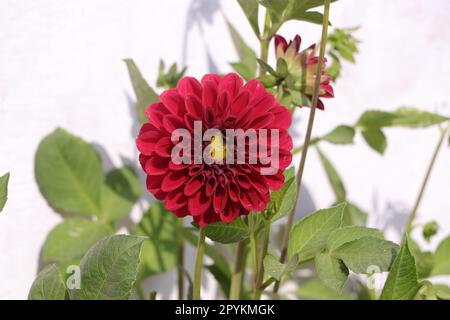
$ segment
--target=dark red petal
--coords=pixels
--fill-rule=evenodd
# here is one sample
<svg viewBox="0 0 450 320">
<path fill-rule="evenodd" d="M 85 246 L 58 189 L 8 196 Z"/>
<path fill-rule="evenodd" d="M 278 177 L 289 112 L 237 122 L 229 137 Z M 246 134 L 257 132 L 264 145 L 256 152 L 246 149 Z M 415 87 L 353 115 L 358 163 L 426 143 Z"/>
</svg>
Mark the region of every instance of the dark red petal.
<svg viewBox="0 0 450 320">
<path fill-rule="evenodd" d="M 186 206 L 187 202 L 187 198 L 182 193 L 175 191 L 167 194 L 165 205 L 167 209 L 171 211 L 175 211 L 180 209 Z"/>
<path fill-rule="evenodd" d="M 184 191 L 183 191 L 185 195 L 189 197 L 195 194 L 203 185 L 204 184 L 205 178 L 204 174 L 198 174 L 195 176 L 191 177 L 187 183 L 185 184 Z"/>
<path fill-rule="evenodd" d="M 166 158 L 157 156 L 152 156 L 154 157 L 151 157 L 146 161 L 144 169 L 147 174 L 156 175 L 161 175 L 165 174 L 169 171 L 168 168 L 168 164 L 170 160 L 170 158 Z"/>
<path fill-rule="evenodd" d="M 182 171 L 174 171 L 170 172 L 163 178 L 161 187 L 162 191 L 167 192 L 169 192 L 175 190 L 185 183 L 186 179 L 186 173 Z"/>
<path fill-rule="evenodd" d="M 206 196 L 203 190 L 199 190 L 193 197 L 189 198 L 188 203 L 188 207 L 190 214 L 194 216 L 196 215 L 200 215 L 206 212 L 206 211 L 209 207 L 211 203 L 211 198 Z"/>
<path fill-rule="evenodd" d="M 174 145 L 173 144 L 171 141 L 170 137 L 167 136 L 162 138 L 156 143 L 155 148 L 155 152 L 159 155 L 163 157 L 169 157 L 171 156 L 171 152 Z"/>
<path fill-rule="evenodd" d="M 288 45 L 286 39 L 283 37 L 279 35 L 275 35 L 274 37 L 275 41 L 275 54 L 276 52 L 278 47 L 281 46 L 283 52 L 285 52 L 287 48 Z"/>
<path fill-rule="evenodd" d="M 268 184 L 270 189 L 273 190 L 277 190 L 281 188 L 283 186 L 284 182 L 284 176 L 282 172 L 282 171 L 279 170 L 276 175 L 266 175 L 264 176 L 266 181 Z"/>
<path fill-rule="evenodd" d="M 217 213 L 221 213 L 224 209 L 226 205 L 227 201 L 227 190 L 220 186 L 218 186 L 214 194 L 213 201 L 213 207 L 215 212 Z"/>
</svg>

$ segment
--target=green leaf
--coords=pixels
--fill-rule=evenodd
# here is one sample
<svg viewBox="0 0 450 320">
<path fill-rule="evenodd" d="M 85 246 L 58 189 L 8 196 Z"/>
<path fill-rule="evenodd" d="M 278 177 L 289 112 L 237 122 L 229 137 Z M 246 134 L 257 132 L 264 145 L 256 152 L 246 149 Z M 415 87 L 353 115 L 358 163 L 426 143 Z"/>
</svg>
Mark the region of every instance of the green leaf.
<svg viewBox="0 0 450 320">
<path fill-rule="evenodd" d="M 129 214 L 137 200 L 141 197 L 142 193 L 141 185 L 139 179 L 134 170 L 130 167 L 125 166 L 125 167 L 119 169 L 115 169 L 107 173 L 104 185 L 103 184 L 101 195 L 101 207 L 100 220 L 107 222 L 116 222 L 128 214 Z"/>
<path fill-rule="evenodd" d="M 145 241 L 141 253 L 141 263 L 139 269 L 139 274 L 138 279 L 141 280 L 153 275 L 171 270 L 176 264 L 176 250 L 177 246 L 176 241 L 176 218 L 171 212 L 167 211 L 162 202 L 154 202 L 143 216 L 136 229 L 133 234 L 140 236 L 146 236 L 150 239 Z"/>
<path fill-rule="evenodd" d="M 390 272 L 384 286 L 380 299 L 385 300 L 410 300 L 414 298 L 419 288 L 419 286 L 414 258 L 409 249 L 408 244 L 408 239 L 406 236 L 403 241 L 397 256 L 393 264 Z"/>
<path fill-rule="evenodd" d="M 350 225 L 354 225 L 365 226 L 367 221 L 368 214 L 354 204 L 350 202 L 347 202 L 347 206 L 345 207 L 344 214 L 343 225 L 349 226 Z"/>
<path fill-rule="evenodd" d="M 296 204 L 295 201 L 296 200 L 297 188 L 296 179 L 294 175 L 294 168 L 290 168 L 284 172 L 285 178 L 285 182 L 282 188 L 278 190 L 271 193 L 271 199 L 268 208 L 274 212 L 274 214 L 271 218 L 271 221 L 274 222 L 280 219 L 286 215 L 293 210 Z"/>
<path fill-rule="evenodd" d="M 265 273 L 279 281 L 285 276 L 295 270 L 297 263 L 296 259 L 291 259 L 289 262 L 285 263 L 281 263 L 276 257 L 271 254 L 267 254 L 263 262 L 264 266 L 264 269 Z"/>
<path fill-rule="evenodd" d="M 336 290 L 341 290 L 345 284 L 349 275 L 349 271 L 342 261 L 332 256 L 328 253 L 319 253 L 315 258 L 315 264 L 317 273 L 319 278 L 323 281 L 325 285 Z"/>
<path fill-rule="evenodd" d="M 322 164 L 325 170 L 328 179 L 330 183 L 335 194 L 336 199 L 339 203 L 346 200 L 346 191 L 343 183 L 335 168 L 329 160 L 320 149 L 316 146 L 317 151 Z"/>
<path fill-rule="evenodd" d="M 383 154 L 387 146 L 387 141 L 386 137 L 383 132 L 383 131 L 378 128 L 374 128 L 370 127 L 371 128 L 365 128 L 362 132 L 363 137 L 368 145 L 374 150 L 379 153 Z"/>
<path fill-rule="evenodd" d="M 60 128 L 54 131 L 42 140 L 38 148 L 35 158 L 35 176 L 41 192 L 51 206 L 60 213 L 67 214 L 99 215 L 100 211 L 100 192 L 104 177 L 101 161 L 97 153 L 93 147 L 81 139 Z"/>
<path fill-rule="evenodd" d="M 7 200 L 8 192 L 8 184 L 10 173 L 9 175 L 9 172 L 0 177 L 0 212 L 2 211 L 4 207 Z"/>
<path fill-rule="evenodd" d="M 347 267 L 354 272 L 364 274 L 373 272 L 373 270 L 379 270 L 381 273 L 389 270 L 396 256 L 398 249 L 398 245 L 392 242 L 380 239 L 372 236 L 369 236 L 345 243 L 331 252 L 333 256 L 342 260 Z"/>
<path fill-rule="evenodd" d="M 408 243 L 409 249 L 413 256 L 414 256 L 417 272 L 419 279 L 427 278 L 431 275 L 434 265 L 434 253 L 427 251 L 423 252 L 418 244 L 412 239 L 408 239 Z"/>
<path fill-rule="evenodd" d="M 325 285 L 321 280 L 317 279 L 313 279 L 308 281 L 302 285 L 300 287 L 295 293 L 301 298 L 313 300 L 354 300 L 354 296 L 350 292 L 343 290 L 339 292 Z"/>
<path fill-rule="evenodd" d="M 55 227 L 48 235 L 43 247 L 43 251 L 42 256 L 44 263 L 55 262 L 61 262 L 81 258 L 91 246 L 101 239 L 113 233 L 114 231 L 111 227 L 97 222 L 75 217 L 75 218 L 66 219 Z"/>
<path fill-rule="evenodd" d="M 145 114 L 145 110 L 150 104 L 158 101 L 159 99 L 158 94 L 149 86 L 147 82 L 143 77 L 141 73 L 135 63 L 132 59 L 124 59 L 125 64 L 126 63 L 134 91 L 137 99 L 136 104 L 136 111 L 140 122 L 143 123 L 147 121 Z"/>
<path fill-rule="evenodd" d="M 367 128 L 395 127 L 394 126 L 413 128 L 422 128 L 438 124 L 450 120 L 450 118 L 436 114 L 409 107 L 402 107 L 393 112 L 379 111 L 366 111 L 360 118 L 357 123 L 357 126 Z"/>
<path fill-rule="evenodd" d="M 261 34 L 260 33 L 258 21 L 258 13 L 259 5 L 257 1 L 258 0 L 238 0 L 238 2 L 247 18 L 254 32 L 257 36 Z"/>
<path fill-rule="evenodd" d="M 433 290 L 438 299 L 445 300 L 450 300 L 450 287 L 444 284 L 433 284 Z"/>
<path fill-rule="evenodd" d="M 355 130 L 353 127 L 345 125 L 340 125 L 324 136 L 321 139 L 333 144 L 352 144 L 355 134 Z"/>
<path fill-rule="evenodd" d="M 228 272 L 216 264 L 211 264 L 213 265 L 206 266 L 206 267 L 214 277 L 216 281 L 217 281 L 221 288 L 225 297 L 228 297 L 230 292 L 231 281 L 231 277 L 232 277 L 231 273 L 228 268 Z"/>
<path fill-rule="evenodd" d="M 360 226 L 347 226 L 336 230 L 331 233 L 327 241 L 327 249 L 331 252 L 336 249 L 349 242 L 360 239 L 364 237 L 372 237 L 380 239 L 384 238 L 383 232 L 377 229 L 372 228 L 368 228 Z"/>
<path fill-rule="evenodd" d="M 322 209 L 310 214 L 294 224 L 290 234 L 288 256 L 290 260 L 297 253 L 299 257 L 299 263 L 313 258 L 324 249 L 328 238 L 331 232 L 341 227 L 345 205 L 344 203 L 337 206 L 325 209 Z"/>
<path fill-rule="evenodd" d="M 124 300 L 130 297 L 131 291 L 137 275 L 141 246 L 146 237 L 141 237 L 122 235 L 116 235 L 105 238 L 89 249 L 80 262 L 81 280 L 81 289 L 70 289 L 70 297 L 74 300 Z"/>
<path fill-rule="evenodd" d="M 230 66 L 240 75 L 247 81 L 248 81 L 255 77 L 255 72 L 252 70 L 246 65 L 242 63 L 237 62 L 235 63 L 230 63 Z M 272 79 L 267 79 L 264 81 L 260 79 L 266 87 L 271 87 L 275 85 L 276 81 L 276 79 L 272 77 L 274 80 L 270 82 L 268 81 Z M 268 84 L 272 83 L 272 85 Z"/>
<path fill-rule="evenodd" d="M 37 276 L 33 283 L 29 292 L 28 299 L 31 300 L 64 300 L 66 295 L 66 289 L 65 284 L 62 278 L 56 265 L 52 264 L 44 268 Z"/>
<path fill-rule="evenodd" d="M 434 267 L 432 273 L 432 275 L 449 275 L 450 273 L 450 237 L 448 237 L 441 242 L 436 250 L 434 258 Z"/>
<path fill-rule="evenodd" d="M 275 77 L 276 78 L 280 77 L 279 76 L 275 70 L 267 63 L 260 59 L 256 59 L 256 60 L 262 69 L 266 70 L 271 75 Z"/>
<path fill-rule="evenodd" d="M 184 75 L 187 69 L 187 67 L 182 68 L 180 72 L 178 72 L 178 68 L 176 63 L 173 63 L 166 74 L 165 69 L 165 65 L 163 61 L 164 60 L 160 60 L 160 64 L 158 74 L 157 82 L 157 86 L 160 87 L 167 89 L 176 87 L 179 81 Z"/>
<path fill-rule="evenodd" d="M 243 221 L 240 217 L 230 223 L 218 222 L 211 224 L 207 225 L 204 229 L 207 237 L 212 240 L 221 243 L 226 244 L 238 242 L 243 240 L 249 237 L 249 229 L 247 225 Z"/>
<path fill-rule="evenodd" d="M 256 73 L 257 66 L 256 59 L 256 55 L 254 51 L 247 45 L 233 25 L 227 20 L 227 25 L 235 48 L 240 60 L 240 64 L 245 66 L 245 74 L 241 75 L 247 80 L 249 80 L 255 77 Z"/>
</svg>

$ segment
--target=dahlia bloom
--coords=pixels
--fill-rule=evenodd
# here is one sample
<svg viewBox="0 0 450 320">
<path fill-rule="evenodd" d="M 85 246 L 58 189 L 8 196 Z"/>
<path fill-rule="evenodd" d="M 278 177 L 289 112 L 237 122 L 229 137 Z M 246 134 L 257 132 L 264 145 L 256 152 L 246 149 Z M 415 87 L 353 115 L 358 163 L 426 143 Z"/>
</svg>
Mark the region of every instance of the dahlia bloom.
<svg viewBox="0 0 450 320">
<path fill-rule="evenodd" d="M 312 96 L 314 88 L 314 84 L 318 68 L 319 58 L 316 54 L 316 48 L 315 44 L 300 52 L 301 38 L 298 34 L 295 38 L 288 43 L 285 38 L 279 35 L 275 35 L 275 54 L 277 59 L 284 59 L 288 67 L 288 70 L 297 82 L 301 83 L 301 90 L 308 96 Z M 333 79 L 325 73 L 325 68 L 327 60 L 324 58 L 319 90 L 319 97 L 324 98 L 330 98 L 334 97 L 333 89 L 329 82 Z M 323 109 L 323 103 L 319 100 L 317 108 Z"/>
<path fill-rule="evenodd" d="M 147 175 L 147 189 L 159 200 L 164 201 L 165 207 L 179 217 L 191 215 L 196 223 L 201 226 L 220 221 L 229 222 L 252 211 L 260 211 L 265 209 L 270 198 L 269 191 L 281 188 L 284 182 L 284 171 L 291 161 L 292 140 L 287 131 L 291 122 L 291 116 L 288 110 L 277 102 L 258 80 L 251 80 L 246 85 L 238 75 L 232 73 L 223 77 L 213 74 L 206 74 L 200 82 L 191 77 L 183 77 L 176 88 L 164 91 L 160 96 L 160 101 L 150 105 L 146 111 L 148 122 L 143 125 L 137 138 L 137 147 L 140 153 L 139 159 L 142 167 Z M 180 163 L 173 155 L 175 148 L 179 143 L 174 134 L 180 130 L 194 136 L 200 122 L 200 130 L 215 129 L 227 136 L 226 140 L 216 133 L 207 141 L 203 140 L 201 146 L 213 161 L 199 160 L 189 154 L 193 147 L 180 153 L 184 158 L 187 154 L 190 161 Z M 229 163 L 228 154 L 235 157 L 234 140 L 228 139 L 228 131 L 255 129 L 258 139 L 245 139 L 244 163 Z M 263 158 L 276 153 L 279 160 L 271 175 L 263 172 L 271 166 Z M 278 135 L 278 142 L 273 139 L 261 140 L 260 128 L 270 131 L 269 138 Z M 267 146 L 268 151 L 266 155 L 261 155 L 260 150 Z M 255 145 L 259 146 L 256 155 L 251 147 Z M 257 160 L 252 162 L 248 160 L 253 157 Z"/>
</svg>

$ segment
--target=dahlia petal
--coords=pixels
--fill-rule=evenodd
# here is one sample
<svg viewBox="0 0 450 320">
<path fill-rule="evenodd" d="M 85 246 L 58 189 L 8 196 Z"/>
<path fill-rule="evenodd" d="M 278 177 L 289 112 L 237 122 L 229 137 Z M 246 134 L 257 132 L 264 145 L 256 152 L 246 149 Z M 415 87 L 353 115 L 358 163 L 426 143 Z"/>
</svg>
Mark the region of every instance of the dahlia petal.
<svg viewBox="0 0 450 320">
<path fill-rule="evenodd" d="M 237 202 L 239 201 L 239 197 L 240 193 L 239 188 L 235 183 L 229 183 L 228 186 L 228 194 L 230 198 L 233 202 Z"/>
<path fill-rule="evenodd" d="M 165 130 L 169 133 L 171 133 L 175 130 L 177 129 L 184 128 L 184 120 L 177 116 L 173 115 L 168 115 L 164 117 L 163 122 L 163 126 Z"/>
<path fill-rule="evenodd" d="M 173 146 L 174 146 L 170 138 L 171 137 L 166 136 L 162 138 L 155 144 L 155 152 L 159 155 L 163 157 L 170 157 Z"/>
<path fill-rule="evenodd" d="M 189 95 L 193 95 L 199 98 L 201 98 L 202 88 L 200 82 L 196 79 L 192 77 L 183 77 L 178 83 L 177 87 L 178 91 L 182 96 L 186 98 Z"/>
<path fill-rule="evenodd" d="M 186 176 L 185 172 L 181 171 L 172 171 L 165 175 L 162 181 L 161 187 L 162 191 L 166 192 L 170 192 L 177 189 L 178 188 L 185 183 L 186 179 Z"/>
<path fill-rule="evenodd" d="M 215 177 L 213 176 L 211 176 L 208 180 L 207 184 L 206 185 L 206 195 L 207 197 L 211 197 L 214 193 L 217 187 L 217 181 Z"/>
<path fill-rule="evenodd" d="M 233 221 L 237 218 L 239 217 L 240 209 L 240 208 L 236 206 L 232 206 L 230 207 L 229 207 L 220 214 L 220 217 L 223 222 L 228 223 L 232 222 Z"/>
<path fill-rule="evenodd" d="M 172 113 L 176 115 L 180 115 L 182 116 L 185 112 L 184 98 L 178 93 L 177 89 L 170 89 L 165 91 L 159 96 L 161 101 L 168 110 Z"/>
<path fill-rule="evenodd" d="M 275 52 L 277 55 L 277 51 L 279 48 L 283 51 L 281 52 L 285 52 L 287 48 L 288 44 L 285 38 L 277 34 L 274 36 L 275 42 Z"/>
<path fill-rule="evenodd" d="M 272 175 L 266 175 L 264 176 L 267 183 L 268 183 L 270 190 L 277 190 L 281 188 L 283 186 L 284 182 L 284 176 L 281 170 L 279 170 L 276 174 Z"/>
<path fill-rule="evenodd" d="M 250 180 L 247 175 L 239 174 L 238 174 L 236 178 L 239 185 L 240 186 L 245 189 L 249 189 L 251 187 L 251 183 Z"/>
<path fill-rule="evenodd" d="M 257 129 L 264 128 L 273 122 L 275 118 L 273 114 L 269 113 L 266 113 L 254 119 L 250 124 L 250 125 L 253 129 Z"/>
<path fill-rule="evenodd" d="M 227 193 L 226 189 L 223 188 L 218 186 L 214 194 L 213 201 L 213 207 L 215 212 L 217 213 L 221 213 L 224 209 L 226 205 L 227 201 Z"/>
<path fill-rule="evenodd" d="M 276 127 L 280 128 L 287 129 L 291 126 L 292 117 L 288 109 L 281 105 L 278 105 L 273 107 L 270 111 L 274 114 L 275 118 L 274 125 L 270 127 Z"/>
<path fill-rule="evenodd" d="M 199 119 L 202 117 L 203 111 L 202 103 L 200 99 L 200 98 L 197 97 L 192 95 L 188 95 L 186 98 L 186 108 L 187 112 L 193 115 Z"/>
<path fill-rule="evenodd" d="M 221 80 L 218 87 L 218 92 L 220 93 L 225 92 L 229 95 L 229 100 L 232 101 L 238 93 L 240 88 L 243 86 L 243 81 L 241 77 L 235 73 L 230 73 L 226 75 L 221 79 Z"/>
<path fill-rule="evenodd" d="M 175 210 L 171 211 L 178 217 L 181 218 L 185 217 L 189 214 L 185 208 L 181 208 L 183 209 Z"/>
<path fill-rule="evenodd" d="M 230 110 L 231 114 L 235 115 L 248 106 L 250 98 L 250 95 L 248 91 L 246 90 L 244 90 L 235 98 L 231 105 Z"/>
<path fill-rule="evenodd" d="M 217 87 L 212 81 L 208 80 L 203 83 L 202 101 L 202 105 L 207 108 L 214 108 L 216 103 L 217 97 Z"/>
<path fill-rule="evenodd" d="M 163 177 L 164 176 L 158 176 L 148 175 L 146 179 L 146 183 L 147 189 L 148 191 L 154 194 L 160 191 L 163 193 L 161 195 L 165 196 L 165 194 L 160 188 Z"/>
<path fill-rule="evenodd" d="M 219 75 L 215 74 L 205 74 L 201 80 L 201 83 L 203 86 L 206 81 L 210 81 L 216 85 L 216 87 L 219 83 L 221 79 L 221 77 Z"/>
<path fill-rule="evenodd" d="M 167 173 L 168 171 L 168 164 L 170 160 L 170 158 L 160 157 L 156 156 L 152 156 L 146 161 L 144 169 L 147 174 L 156 175 L 162 175 Z"/>
<path fill-rule="evenodd" d="M 211 203 L 211 199 L 210 197 L 206 197 L 205 193 L 201 190 L 200 189 L 193 197 L 189 198 L 188 203 L 188 209 L 189 211 L 193 216 L 200 215 L 206 212 L 206 211 L 209 207 Z"/>
<path fill-rule="evenodd" d="M 165 205 L 166 209 L 170 211 L 175 211 L 180 209 L 186 206 L 187 202 L 187 198 L 182 193 L 174 191 L 167 194 Z"/>
<path fill-rule="evenodd" d="M 190 197 L 196 193 L 197 193 L 199 189 L 203 186 L 205 180 L 205 176 L 202 174 L 198 174 L 195 176 L 190 178 L 188 182 L 185 184 L 184 191 L 183 191 L 186 196 Z"/>
</svg>

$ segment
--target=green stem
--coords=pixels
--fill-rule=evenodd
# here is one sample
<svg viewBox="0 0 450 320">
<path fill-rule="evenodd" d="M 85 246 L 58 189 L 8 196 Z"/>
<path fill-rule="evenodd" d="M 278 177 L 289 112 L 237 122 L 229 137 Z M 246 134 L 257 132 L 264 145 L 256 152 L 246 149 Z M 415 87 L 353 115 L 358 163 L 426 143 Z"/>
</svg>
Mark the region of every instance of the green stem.
<svg viewBox="0 0 450 320">
<path fill-rule="evenodd" d="M 200 232 L 198 240 L 197 249 L 197 254 L 195 264 L 194 276 L 193 289 L 193 300 L 200 300 L 201 298 L 200 292 L 201 290 L 201 281 L 202 273 L 203 259 L 205 248 L 205 230 L 204 228 L 200 228 Z"/>
<path fill-rule="evenodd" d="M 269 36 L 270 26 L 270 16 L 268 12 L 269 11 L 266 11 L 264 27 L 263 35 L 260 39 L 260 60 L 267 63 L 268 59 L 268 55 L 269 45 L 271 40 L 271 36 Z M 265 74 L 267 70 L 261 66 L 260 65 L 259 76 L 261 76 Z"/>
<path fill-rule="evenodd" d="M 293 224 L 302 180 L 308 149 L 310 143 L 317 104 L 318 103 L 320 82 L 325 52 L 328 30 L 330 0 L 324 0 L 324 10 L 321 41 L 320 46 L 319 59 L 317 71 L 314 85 L 314 89 L 312 99 L 312 103 L 308 121 L 307 129 L 305 137 L 299 166 L 297 174 L 297 193 L 295 199 L 295 204 L 288 216 L 288 220 L 283 234 L 282 247 L 280 259 L 280 263 L 285 263 L 288 249 L 290 232 Z M 280 281 L 277 281 L 274 287 L 274 295 L 276 296 L 280 285 Z"/>
<path fill-rule="evenodd" d="M 449 126 L 442 130 L 440 138 L 435 148 L 433 155 L 429 164 L 423 181 L 421 186 L 412 211 L 409 217 L 406 227 L 406 233 L 410 233 L 412 231 L 413 227 L 414 220 L 416 219 L 418 209 L 422 199 L 432 171 L 436 160 L 442 145 L 448 132 L 450 128 L 450 124 Z"/>
<path fill-rule="evenodd" d="M 260 290 L 260 288 L 264 279 L 264 260 L 267 254 L 269 241 L 270 237 L 270 221 L 264 220 L 264 234 L 262 247 L 262 251 L 259 257 L 257 270 L 257 274 L 254 295 L 254 299 L 258 301 L 261 297 L 263 290 Z"/>
<path fill-rule="evenodd" d="M 256 228 L 255 221 L 254 222 L 255 216 L 252 214 L 250 214 L 248 219 L 249 223 L 250 235 L 250 239 L 251 255 L 252 259 L 253 283 L 256 283 L 256 278 L 258 270 L 257 263 L 258 263 L 257 252 Z"/>
<path fill-rule="evenodd" d="M 246 241 L 240 241 L 237 246 L 235 264 L 233 273 L 231 281 L 230 294 L 230 300 L 237 300 L 240 298 L 240 294 L 245 264 L 244 265 L 245 259 Z"/>
<path fill-rule="evenodd" d="M 177 241 L 177 265 L 178 287 L 178 299 L 183 301 L 184 297 L 184 278 L 185 274 L 184 261 L 184 237 L 183 237 L 181 229 L 184 228 L 184 220 L 182 219 L 177 219 L 176 223 L 177 233 L 176 237 Z"/>
</svg>

